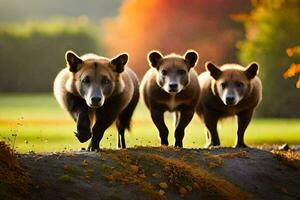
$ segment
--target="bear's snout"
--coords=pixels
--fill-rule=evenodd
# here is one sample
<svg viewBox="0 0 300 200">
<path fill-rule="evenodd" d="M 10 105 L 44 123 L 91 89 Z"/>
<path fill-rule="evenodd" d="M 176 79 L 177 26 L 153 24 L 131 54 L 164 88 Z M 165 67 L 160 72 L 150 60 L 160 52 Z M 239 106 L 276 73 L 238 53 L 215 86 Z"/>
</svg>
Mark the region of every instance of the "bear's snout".
<svg viewBox="0 0 300 200">
<path fill-rule="evenodd" d="M 229 105 L 234 105 L 235 103 L 235 97 L 233 96 L 227 96 L 226 99 L 226 104 Z"/>
</svg>

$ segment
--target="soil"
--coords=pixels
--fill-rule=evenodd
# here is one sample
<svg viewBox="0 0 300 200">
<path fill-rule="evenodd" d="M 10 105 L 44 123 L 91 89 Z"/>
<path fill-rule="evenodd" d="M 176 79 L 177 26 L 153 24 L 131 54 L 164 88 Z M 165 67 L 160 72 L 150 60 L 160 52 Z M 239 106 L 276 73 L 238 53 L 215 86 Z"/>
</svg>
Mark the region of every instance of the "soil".
<svg viewBox="0 0 300 200">
<path fill-rule="evenodd" d="M 2 163 L 0 167 L 8 173 L 15 173 L 15 181 L 1 181 L 0 194 L 0 199 L 41 199 L 45 200 L 62 199 L 72 200 L 79 199 L 128 199 L 132 200 L 137 199 L 254 199 L 300 199 L 300 155 L 299 150 L 275 151 L 250 148 L 242 149 L 224 148 L 202 149 L 181 149 L 170 147 L 138 147 L 122 150 L 102 150 L 96 153 L 83 151 L 39 154 L 32 153 L 16 155 L 15 163 L 16 167 L 8 167 L 4 169 Z"/>
</svg>

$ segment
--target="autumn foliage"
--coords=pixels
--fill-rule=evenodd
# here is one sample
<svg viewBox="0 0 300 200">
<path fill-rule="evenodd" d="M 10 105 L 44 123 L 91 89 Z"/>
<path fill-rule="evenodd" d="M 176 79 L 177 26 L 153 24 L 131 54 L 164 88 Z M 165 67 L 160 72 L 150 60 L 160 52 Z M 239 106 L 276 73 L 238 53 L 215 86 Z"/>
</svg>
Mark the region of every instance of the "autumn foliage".
<svg viewBox="0 0 300 200">
<path fill-rule="evenodd" d="M 295 89 L 296 73 L 300 67 L 292 63 L 299 63 L 300 56 L 297 52 L 298 47 L 292 48 L 295 44 L 300 44 L 300 0 L 274 0 L 270 1 L 260 0 L 253 0 L 253 9 L 248 14 L 244 15 L 243 23 L 245 27 L 245 39 L 239 43 L 239 57 L 242 64 L 246 65 L 250 62 L 254 61 L 258 62 L 260 66 L 259 73 L 263 86 L 263 99 L 260 105 L 256 111 L 256 116 L 263 117 L 275 117 L 279 118 L 296 117 L 300 117 L 300 109 L 299 105 L 300 99 L 299 90 Z M 291 67 L 285 74 L 286 68 L 291 65 Z M 284 79 L 293 76 L 295 78 Z"/>
<path fill-rule="evenodd" d="M 129 64 L 141 77 L 148 67 L 146 57 L 147 53 L 153 49 L 158 49 L 164 54 L 175 52 L 182 55 L 187 49 L 194 49 L 200 53 L 200 60 L 199 65 L 202 67 L 205 61 L 211 60 L 219 64 L 236 61 L 235 53 L 237 40 L 242 36 L 241 27 L 231 20 L 230 15 L 244 11 L 249 7 L 249 0 L 243 0 L 239 1 L 233 0 L 216 0 L 212 1 L 206 0 L 194 0 L 188 1 L 176 0 L 172 1 L 162 0 L 126 0 L 121 7 L 117 17 L 108 19 L 103 22 L 103 41 L 107 48 L 109 56 L 115 55 L 120 52 L 125 51 L 129 53 L 131 57 Z"/>
<path fill-rule="evenodd" d="M 291 64 L 289 68 L 284 72 L 283 76 L 285 79 L 293 77 L 297 74 L 300 73 L 300 63 L 295 63 Z M 294 46 L 296 47 L 288 48 L 286 51 L 287 55 L 290 57 L 294 56 L 296 54 L 300 54 L 300 46 Z M 300 77 L 299 77 L 297 82 L 296 85 L 297 88 L 300 88 Z"/>
</svg>

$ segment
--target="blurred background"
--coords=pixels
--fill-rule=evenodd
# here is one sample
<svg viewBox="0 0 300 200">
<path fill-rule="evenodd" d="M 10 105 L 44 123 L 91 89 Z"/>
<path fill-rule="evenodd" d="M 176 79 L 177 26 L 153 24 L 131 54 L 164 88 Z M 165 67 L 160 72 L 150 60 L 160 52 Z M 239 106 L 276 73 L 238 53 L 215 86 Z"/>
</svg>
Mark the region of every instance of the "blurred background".
<svg viewBox="0 0 300 200">
<path fill-rule="evenodd" d="M 300 82 L 298 74 L 300 70 L 300 9 L 300 0 L 192 0 L 188 1 L 174 0 L 90 0 L 85 2 L 78 0 L 0 0 L 0 137 L 12 144 L 17 151 L 58 151 L 76 149 L 88 146 L 78 142 L 74 136 L 75 125 L 67 113 L 60 109 L 52 94 L 52 86 L 55 76 L 65 66 L 64 51 L 71 49 L 80 55 L 91 52 L 110 57 L 122 52 L 128 52 L 130 56 L 129 65 L 141 78 L 148 68 L 146 56 L 150 50 L 157 49 L 166 54 L 173 52 L 183 55 L 187 49 L 195 49 L 201 55 L 197 68 L 198 73 L 204 71 L 204 62 L 210 60 L 219 65 L 226 63 L 239 63 L 245 66 L 254 60 L 260 64 L 260 74 L 264 88 L 263 100 L 256 112 L 255 118 L 250 125 L 246 133 L 246 143 L 251 145 L 300 144 L 300 89 Z M 159 145 L 158 133 L 144 106 L 140 102 L 134 116 L 132 132 L 126 135 L 129 146 L 142 145 Z M 184 143 L 185 147 L 202 148 L 205 142 L 205 128 L 196 115 L 187 129 Z M 221 143 L 225 146 L 232 146 L 235 140 L 236 126 L 233 118 L 220 123 Z M 116 148 L 117 132 L 113 126 L 106 133 L 101 143 L 102 148 Z M 166 120 L 170 128 L 170 140 L 173 144 L 173 128 L 169 114 Z"/>
</svg>

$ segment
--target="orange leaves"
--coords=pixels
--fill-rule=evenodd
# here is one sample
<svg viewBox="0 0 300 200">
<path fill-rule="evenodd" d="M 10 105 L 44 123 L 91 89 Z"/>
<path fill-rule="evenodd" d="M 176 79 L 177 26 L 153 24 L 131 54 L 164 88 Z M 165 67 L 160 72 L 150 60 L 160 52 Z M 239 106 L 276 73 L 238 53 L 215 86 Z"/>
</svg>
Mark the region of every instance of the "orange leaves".
<svg viewBox="0 0 300 200">
<path fill-rule="evenodd" d="M 296 85 L 297 88 L 300 88 L 300 77 L 299 77 L 297 82 Z"/>
<path fill-rule="evenodd" d="M 180 187 L 179 190 L 179 192 L 182 197 L 186 196 L 188 192 L 186 188 L 182 187 Z"/>
<path fill-rule="evenodd" d="M 284 72 L 283 76 L 285 79 L 293 77 L 297 74 L 300 73 L 300 63 L 294 63 L 290 65 L 288 69 Z M 288 48 L 286 51 L 287 55 L 290 57 L 294 56 L 296 54 L 300 54 L 300 46 L 296 46 L 294 47 Z M 297 82 L 296 83 L 296 87 L 299 88 L 300 88 L 300 77 L 299 77 Z"/>
<path fill-rule="evenodd" d="M 166 182 L 163 182 L 159 183 L 160 188 L 163 189 L 167 189 L 168 187 L 167 183 Z"/>
<path fill-rule="evenodd" d="M 162 196 L 166 195 L 165 194 L 164 190 L 159 190 L 158 194 Z"/>
<path fill-rule="evenodd" d="M 294 46 L 296 47 L 288 48 L 286 51 L 287 55 L 290 57 L 291 57 L 295 54 L 300 53 L 300 46 Z"/>
<path fill-rule="evenodd" d="M 139 169 L 139 166 L 135 165 L 130 165 L 130 168 L 133 173 L 138 173 Z"/>
<path fill-rule="evenodd" d="M 294 62 L 291 66 L 290 64 L 290 67 L 284 72 L 283 77 L 286 79 L 294 76 L 298 73 L 300 72 L 300 63 L 295 64 Z"/>
<path fill-rule="evenodd" d="M 83 168 L 84 167 L 88 167 L 89 164 L 87 160 L 83 160 L 82 163 Z"/>
<path fill-rule="evenodd" d="M 111 183 L 112 182 L 120 181 L 121 179 L 123 182 L 123 175 L 120 171 L 112 170 L 110 174 L 103 177 L 107 180 L 107 181 Z"/>
</svg>

